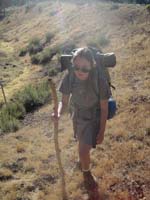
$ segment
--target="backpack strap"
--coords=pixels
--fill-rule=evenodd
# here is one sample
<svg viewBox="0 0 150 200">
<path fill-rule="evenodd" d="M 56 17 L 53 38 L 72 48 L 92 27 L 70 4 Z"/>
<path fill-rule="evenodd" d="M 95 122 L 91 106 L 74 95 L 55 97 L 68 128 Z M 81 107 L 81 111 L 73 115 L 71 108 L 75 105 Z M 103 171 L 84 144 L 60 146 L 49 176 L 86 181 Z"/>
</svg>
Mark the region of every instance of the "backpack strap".
<svg viewBox="0 0 150 200">
<path fill-rule="evenodd" d="M 70 91 L 72 92 L 73 85 L 75 81 L 75 75 L 73 69 L 69 69 L 69 73 L 68 71 L 69 75 L 69 83 Z"/>
</svg>

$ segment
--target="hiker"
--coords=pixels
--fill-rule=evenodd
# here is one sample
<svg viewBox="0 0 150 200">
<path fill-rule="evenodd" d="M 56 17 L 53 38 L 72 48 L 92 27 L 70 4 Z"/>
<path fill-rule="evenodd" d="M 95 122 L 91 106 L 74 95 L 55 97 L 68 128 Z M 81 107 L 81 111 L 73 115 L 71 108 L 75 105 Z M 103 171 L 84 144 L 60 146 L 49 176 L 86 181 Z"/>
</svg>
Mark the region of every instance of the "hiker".
<svg viewBox="0 0 150 200">
<path fill-rule="evenodd" d="M 90 165 L 90 150 L 103 142 L 106 123 L 108 112 L 108 100 L 111 94 L 110 89 L 105 77 L 101 74 L 98 80 L 99 93 L 100 95 L 98 96 L 95 91 L 97 75 L 96 71 L 95 62 L 94 58 L 91 51 L 88 47 L 80 48 L 74 53 L 72 60 L 72 67 L 73 71 L 70 79 L 70 73 L 68 72 L 63 79 L 60 86 L 59 90 L 62 94 L 62 100 L 59 104 L 58 109 L 58 116 L 53 116 L 54 120 L 58 120 L 61 115 L 66 109 L 68 106 L 69 101 L 71 101 L 71 105 L 73 105 L 73 111 L 72 115 L 74 134 L 78 142 L 79 160 L 81 164 L 81 168 L 83 173 L 84 182 L 86 189 L 93 189 L 97 187 L 97 183 L 95 177 L 91 172 Z M 74 78 L 74 81 L 70 80 Z"/>
</svg>

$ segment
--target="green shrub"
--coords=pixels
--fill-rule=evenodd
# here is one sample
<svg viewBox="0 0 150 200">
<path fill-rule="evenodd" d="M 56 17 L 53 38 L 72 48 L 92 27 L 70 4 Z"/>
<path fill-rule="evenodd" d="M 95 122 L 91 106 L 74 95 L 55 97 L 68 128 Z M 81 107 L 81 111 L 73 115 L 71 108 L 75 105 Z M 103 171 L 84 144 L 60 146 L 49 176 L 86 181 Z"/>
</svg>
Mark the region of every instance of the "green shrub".
<svg viewBox="0 0 150 200">
<path fill-rule="evenodd" d="M 56 55 L 56 54 L 55 50 L 52 50 L 51 48 L 47 48 L 41 53 L 40 58 L 40 64 L 45 64 L 49 62 L 50 62 L 54 55 Z"/>
<path fill-rule="evenodd" d="M 87 41 L 87 46 L 97 48 L 99 49 L 99 45 L 94 41 L 89 41 L 88 43 Z"/>
<path fill-rule="evenodd" d="M 14 131 L 18 130 L 20 124 L 18 120 L 23 118 L 25 114 L 25 110 L 22 104 L 15 102 L 9 102 L 7 105 L 3 106 L 0 112 L 0 133 Z"/>
<path fill-rule="evenodd" d="M 35 3 L 31 3 L 27 5 L 26 5 L 25 9 L 25 13 L 27 13 L 34 8 L 36 4 Z"/>
<path fill-rule="evenodd" d="M 3 109 L 2 109 L 4 113 L 6 113 L 11 116 L 17 119 L 21 119 L 24 118 L 25 114 L 25 109 L 21 103 L 17 102 L 10 102 L 6 105 L 8 106 L 3 107 Z"/>
<path fill-rule="evenodd" d="M 52 42 L 51 41 L 54 36 L 54 34 L 49 32 L 47 34 L 46 32 L 45 39 L 46 43 Z"/>
<path fill-rule="evenodd" d="M 10 115 L 9 115 L 6 113 L 0 113 L 0 134 L 12 131 L 13 132 L 18 130 L 19 128 L 19 124 L 20 126 L 19 120 L 18 120 Z"/>
<path fill-rule="evenodd" d="M 57 75 L 59 71 L 59 69 L 57 68 L 52 68 L 48 69 L 48 76 L 52 77 Z"/>
<path fill-rule="evenodd" d="M 32 55 L 31 58 L 31 63 L 34 64 L 39 64 L 40 62 L 40 54 L 38 53 L 39 54 Z"/>
<path fill-rule="evenodd" d="M 62 52 L 69 53 L 74 49 L 76 48 L 76 44 L 74 42 L 70 41 L 71 42 L 66 42 L 59 47 L 60 51 Z"/>
<path fill-rule="evenodd" d="M 99 35 L 101 36 L 97 39 L 98 45 L 99 43 L 101 47 L 107 46 L 109 43 L 110 42 L 108 38 L 103 34 L 104 35 Z"/>
<path fill-rule="evenodd" d="M 41 13 L 42 13 L 43 10 L 41 6 L 38 7 L 38 12 Z"/>
<path fill-rule="evenodd" d="M 150 4 L 148 4 L 147 6 L 146 4 L 146 9 L 150 15 Z"/>
<path fill-rule="evenodd" d="M 112 7 L 111 5 L 110 10 L 114 10 L 119 9 L 119 5 L 117 4 L 112 4 Z"/>
<path fill-rule="evenodd" d="M 35 54 L 43 50 L 43 47 L 41 43 L 40 44 L 40 39 L 35 37 L 35 38 L 32 39 L 29 43 L 29 44 L 27 48 L 29 52 L 30 55 Z"/>
<path fill-rule="evenodd" d="M 51 61 L 51 59 L 52 59 L 55 54 L 56 56 L 56 52 L 50 48 L 46 48 L 46 50 L 45 48 L 43 52 L 42 50 L 42 52 L 35 55 L 33 55 L 31 56 L 31 60 L 32 64 L 40 64 L 44 65 Z"/>
<path fill-rule="evenodd" d="M 49 86 L 48 81 L 44 81 L 40 83 L 39 83 L 36 85 L 30 85 L 28 86 L 22 91 L 16 95 L 14 96 L 15 102 L 10 102 L 6 104 L 8 105 L 3 105 L 0 111 L 0 134 L 4 133 L 5 132 L 15 131 L 18 130 L 19 126 L 20 125 L 19 120 L 24 118 L 26 112 L 29 112 L 34 110 L 38 107 L 42 105 L 47 102 L 50 98 L 50 90 Z"/>
<path fill-rule="evenodd" d="M 49 82 L 45 81 L 41 83 L 39 83 L 36 85 L 30 85 L 28 86 L 21 92 L 16 97 L 19 101 L 20 102 L 24 105 L 26 112 L 29 112 L 34 110 L 38 107 L 42 105 L 47 102 L 50 97 L 50 90 L 48 84 L 48 83 Z"/>
<path fill-rule="evenodd" d="M 53 10 L 51 12 L 50 10 L 49 16 L 54 16 L 58 14 L 58 12 Z"/>
<path fill-rule="evenodd" d="M 28 48 L 22 48 L 20 51 L 19 56 L 25 56 L 28 50 L 26 49 Z"/>
<path fill-rule="evenodd" d="M 40 43 L 40 39 L 37 37 L 35 37 L 31 39 L 29 43 L 29 47 L 31 45 L 39 45 Z"/>
</svg>

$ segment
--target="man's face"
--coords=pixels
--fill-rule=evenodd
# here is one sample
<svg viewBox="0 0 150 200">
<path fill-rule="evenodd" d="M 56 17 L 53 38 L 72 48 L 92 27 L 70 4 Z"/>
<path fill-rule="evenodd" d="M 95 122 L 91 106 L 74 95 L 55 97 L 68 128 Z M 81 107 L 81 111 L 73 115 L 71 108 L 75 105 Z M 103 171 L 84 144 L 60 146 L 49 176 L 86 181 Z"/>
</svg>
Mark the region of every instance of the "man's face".
<svg viewBox="0 0 150 200">
<path fill-rule="evenodd" d="M 82 57 L 78 57 L 80 56 L 76 57 L 73 63 L 74 68 L 75 72 L 75 74 L 77 77 L 78 78 L 81 80 L 86 80 L 88 78 L 90 70 L 91 70 L 91 66 L 90 62 L 86 59 Z"/>
</svg>

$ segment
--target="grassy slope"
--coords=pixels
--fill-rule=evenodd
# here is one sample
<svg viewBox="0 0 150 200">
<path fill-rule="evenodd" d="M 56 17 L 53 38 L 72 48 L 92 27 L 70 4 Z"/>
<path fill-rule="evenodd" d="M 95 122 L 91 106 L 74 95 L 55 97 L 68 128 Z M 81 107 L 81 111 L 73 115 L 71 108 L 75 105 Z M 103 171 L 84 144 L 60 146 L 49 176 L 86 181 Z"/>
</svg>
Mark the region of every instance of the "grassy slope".
<svg viewBox="0 0 150 200">
<path fill-rule="evenodd" d="M 80 4 L 64 3 L 60 5 L 53 3 L 49 3 L 45 2 L 37 5 L 25 15 L 25 8 L 21 7 L 8 18 L 1 22 L 1 30 L 5 41 L 7 40 L 15 55 L 21 46 L 25 46 L 31 37 L 35 36 L 43 37 L 46 32 L 56 32 L 52 45 L 61 44 L 67 41 L 75 41 L 78 46 L 83 45 L 97 37 L 101 34 L 106 34 L 111 41 L 109 45 L 104 48 L 104 52 L 113 51 L 116 53 L 118 62 L 116 68 L 112 70 L 112 80 L 117 89 L 114 93 L 118 103 L 118 114 L 113 120 L 108 122 L 106 133 L 105 140 L 101 146 L 97 147 L 97 151 L 92 151 L 92 160 L 93 170 L 98 178 L 102 195 L 104 199 L 117 200 L 128 200 L 131 193 L 130 188 L 134 194 L 131 199 L 137 200 L 140 199 L 137 194 L 140 189 L 136 189 L 136 184 L 143 188 L 144 194 L 148 200 L 150 196 L 149 179 L 148 181 L 149 171 L 149 123 L 149 84 L 148 80 L 150 60 L 149 56 L 150 52 L 149 42 L 150 26 L 144 7 L 132 5 L 120 5 L 119 9 L 111 10 L 111 4 Z M 20 197 L 27 199 L 40 200 L 45 200 L 49 199 L 56 200 L 60 199 L 60 190 L 58 172 L 53 142 L 53 131 L 50 119 L 51 106 L 47 105 L 27 118 L 26 126 L 17 132 L 1 137 L 0 146 L 1 155 L 0 158 L 0 177 L 8 177 L 7 181 L 0 181 L 0 199 L 7 200 L 15 200 Z M 60 122 L 60 128 L 59 132 L 63 161 L 66 173 L 67 188 L 70 200 L 83 199 L 82 178 L 80 173 L 76 173 L 72 174 L 71 170 L 77 157 L 77 149 L 75 143 L 72 139 L 72 124 L 65 115 Z M 28 81 L 31 75 L 30 71 L 32 68 L 32 76 L 38 72 L 35 66 L 31 68 L 29 59 L 27 57 L 20 60 L 23 62 L 23 68 L 29 71 L 22 80 L 17 77 L 5 87 L 7 95 L 22 84 L 23 80 Z M 133 24 L 131 21 L 132 14 Z M 16 81 L 16 85 L 12 84 Z"/>
</svg>

